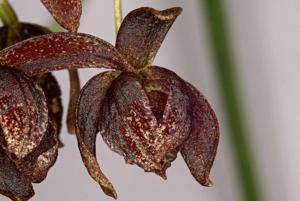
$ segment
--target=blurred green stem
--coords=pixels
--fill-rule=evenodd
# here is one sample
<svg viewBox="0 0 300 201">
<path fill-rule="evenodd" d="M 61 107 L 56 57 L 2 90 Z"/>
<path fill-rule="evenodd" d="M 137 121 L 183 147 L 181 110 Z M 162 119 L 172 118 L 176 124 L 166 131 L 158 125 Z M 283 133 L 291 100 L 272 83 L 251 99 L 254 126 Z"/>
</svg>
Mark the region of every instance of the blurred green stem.
<svg viewBox="0 0 300 201">
<path fill-rule="evenodd" d="M 0 17 L 2 22 L 4 26 L 9 26 L 13 25 L 18 24 L 18 19 L 16 14 L 11 6 L 7 0 L 0 0 Z"/>
<path fill-rule="evenodd" d="M 207 23 L 212 44 L 212 48 L 214 55 L 215 65 L 215 69 L 218 77 L 220 88 L 223 94 L 223 100 L 230 130 L 230 135 L 236 160 L 237 168 L 241 179 L 240 184 L 244 192 L 244 197 L 246 201 L 264 201 L 261 190 L 260 178 L 257 174 L 251 149 L 251 144 L 249 138 L 249 131 L 246 124 L 246 120 L 241 99 L 239 85 L 235 69 L 234 59 L 232 51 L 229 32 L 226 19 L 226 15 L 223 3 L 225 2 L 221 0 L 204 0 L 204 5 L 208 23 Z"/>
<path fill-rule="evenodd" d="M 115 29 L 117 35 L 119 29 L 122 22 L 122 11 L 121 0 L 114 0 L 114 11 L 115 25 Z"/>
</svg>

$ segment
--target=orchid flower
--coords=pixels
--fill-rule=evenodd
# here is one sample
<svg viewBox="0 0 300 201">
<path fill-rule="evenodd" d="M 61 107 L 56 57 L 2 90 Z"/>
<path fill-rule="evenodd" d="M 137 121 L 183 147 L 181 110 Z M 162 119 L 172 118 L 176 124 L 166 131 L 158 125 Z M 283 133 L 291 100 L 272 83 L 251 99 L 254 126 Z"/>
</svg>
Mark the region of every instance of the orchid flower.
<svg viewBox="0 0 300 201">
<path fill-rule="evenodd" d="M 140 8 L 131 12 L 125 17 L 118 34 L 115 47 L 101 39 L 87 34 L 75 33 L 54 33 L 32 38 L 14 45 L 0 52 L 0 65 L 15 69 L 23 72 L 30 76 L 62 69 L 75 69 L 91 67 L 102 67 L 112 69 L 112 71 L 103 72 L 90 79 L 83 88 L 77 105 L 76 128 L 76 134 L 81 155 L 86 168 L 93 179 L 98 182 L 106 194 L 116 198 L 116 193 L 112 185 L 102 172 L 96 157 L 95 137 L 100 132 L 106 144 L 115 152 L 124 157 L 127 163 L 137 165 L 146 171 L 153 172 L 166 179 L 166 170 L 180 151 L 191 173 L 200 184 L 206 186 L 211 185 L 209 174 L 216 154 L 219 138 L 219 128 L 216 116 L 208 102 L 198 90 L 173 72 L 164 68 L 156 66 L 152 64 L 158 50 L 165 36 L 182 9 L 178 7 L 160 11 L 150 8 Z"/>
</svg>

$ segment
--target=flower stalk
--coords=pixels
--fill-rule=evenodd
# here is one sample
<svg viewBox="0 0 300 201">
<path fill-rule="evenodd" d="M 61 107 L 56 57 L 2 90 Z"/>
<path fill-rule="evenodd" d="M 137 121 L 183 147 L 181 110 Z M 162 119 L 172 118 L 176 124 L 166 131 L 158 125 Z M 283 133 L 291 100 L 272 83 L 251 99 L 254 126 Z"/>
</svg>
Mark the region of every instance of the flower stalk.
<svg viewBox="0 0 300 201">
<path fill-rule="evenodd" d="M 68 107 L 67 120 L 67 128 L 69 133 L 71 134 L 75 134 L 75 126 L 76 122 L 75 120 L 76 106 L 77 102 L 80 92 L 81 87 L 80 86 L 80 80 L 78 70 L 74 69 L 75 70 L 68 70 L 70 82 L 70 98 Z"/>
<path fill-rule="evenodd" d="M 117 35 L 119 29 L 122 22 L 122 9 L 121 0 L 114 0 L 114 11 L 115 25 L 115 29 Z"/>
<path fill-rule="evenodd" d="M 227 24 L 225 11 L 222 0 L 205 0 L 204 3 L 206 13 L 208 29 L 210 33 L 215 63 L 215 70 L 218 77 L 219 85 L 223 96 L 223 100 L 230 130 L 229 131 L 233 148 L 233 151 L 235 155 L 237 168 L 241 181 L 241 187 L 244 192 L 244 201 L 263 201 L 259 176 L 256 171 L 249 136 L 249 131 L 246 123 L 246 119 L 241 98 L 238 80 L 235 69 L 234 57 L 231 46 L 230 37 Z"/>
</svg>

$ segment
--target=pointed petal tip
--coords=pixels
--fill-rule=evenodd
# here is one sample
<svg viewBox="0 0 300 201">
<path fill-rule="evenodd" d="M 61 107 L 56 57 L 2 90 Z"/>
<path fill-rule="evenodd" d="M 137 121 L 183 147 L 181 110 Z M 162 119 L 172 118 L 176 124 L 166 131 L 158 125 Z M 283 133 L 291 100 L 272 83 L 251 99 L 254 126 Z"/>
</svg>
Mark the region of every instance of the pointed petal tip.
<svg viewBox="0 0 300 201">
<path fill-rule="evenodd" d="M 154 173 L 162 178 L 163 180 L 167 180 L 166 170 L 164 169 L 160 169 L 162 170 L 158 170 L 154 171 Z"/>
<path fill-rule="evenodd" d="M 157 10 L 153 8 L 147 7 L 143 7 L 136 10 L 143 10 L 144 12 L 148 12 L 155 16 L 156 17 L 161 20 L 172 20 L 178 17 L 181 13 L 183 9 L 180 7 L 174 7 L 163 10 Z"/>
<path fill-rule="evenodd" d="M 161 14 L 156 16 L 160 17 L 161 15 L 162 19 L 172 19 L 177 17 L 182 13 L 183 9 L 180 7 L 174 7 L 172 8 L 171 8 L 164 10 L 159 13 Z"/>
<path fill-rule="evenodd" d="M 103 191 L 106 195 L 115 199 L 116 201 L 117 197 L 117 194 L 113 186 L 101 186 L 101 187 Z"/>
<path fill-rule="evenodd" d="M 212 187 L 214 185 L 212 181 L 208 178 L 204 181 L 206 182 L 201 183 L 203 186 L 208 187 Z"/>
</svg>

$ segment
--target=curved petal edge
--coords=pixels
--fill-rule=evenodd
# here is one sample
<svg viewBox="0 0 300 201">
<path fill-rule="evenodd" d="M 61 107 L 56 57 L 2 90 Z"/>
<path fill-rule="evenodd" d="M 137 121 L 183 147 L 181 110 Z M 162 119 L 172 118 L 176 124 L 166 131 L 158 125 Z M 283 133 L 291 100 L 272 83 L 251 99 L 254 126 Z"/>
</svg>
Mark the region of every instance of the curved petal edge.
<svg viewBox="0 0 300 201">
<path fill-rule="evenodd" d="M 191 132 L 189 137 L 183 144 L 181 149 L 181 153 L 191 173 L 194 177 L 201 185 L 206 186 L 211 186 L 212 184 L 209 178 L 210 171 L 212 167 L 216 155 L 219 139 L 220 133 L 218 121 L 216 116 L 213 110 L 206 99 L 204 97 L 195 87 L 190 84 L 186 82 L 188 89 L 189 94 L 192 108 L 192 127 Z"/>
</svg>

